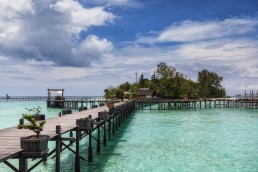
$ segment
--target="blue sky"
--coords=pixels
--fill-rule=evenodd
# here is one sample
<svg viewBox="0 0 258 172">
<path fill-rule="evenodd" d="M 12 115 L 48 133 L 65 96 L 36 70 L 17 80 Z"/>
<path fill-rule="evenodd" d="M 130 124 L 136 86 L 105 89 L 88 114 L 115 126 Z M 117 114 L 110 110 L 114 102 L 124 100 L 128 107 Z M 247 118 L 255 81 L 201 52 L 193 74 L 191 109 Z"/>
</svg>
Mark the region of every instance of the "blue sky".
<svg viewBox="0 0 258 172">
<path fill-rule="evenodd" d="M 258 90 L 258 62 L 257 58 L 258 52 L 258 0 L 252 0 L 148 0 L 80 0 L 76 1 L 70 0 L 47 0 L 43 1 L 33 0 L 0 0 L 0 96 L 4 96 L 7 92 L 10 96 L 35 95 L 47 95 L 46 88 L 65 88 L 65 95 L 80 95 L 84 96 L 103 95 L 103 90 L 109 86 L 116 86 L 123 82 L 135 82 L 135 72 L 142 73 L 149 78 L 159 62 L 163 61 L 170 65 L 175 67 L 190 78 L 195 81 L 198 71 L 205 69 L 215 72 L 224 77 L 223 85 L 229 95 L 242 93 L 246 90 Z"/>
</svg>

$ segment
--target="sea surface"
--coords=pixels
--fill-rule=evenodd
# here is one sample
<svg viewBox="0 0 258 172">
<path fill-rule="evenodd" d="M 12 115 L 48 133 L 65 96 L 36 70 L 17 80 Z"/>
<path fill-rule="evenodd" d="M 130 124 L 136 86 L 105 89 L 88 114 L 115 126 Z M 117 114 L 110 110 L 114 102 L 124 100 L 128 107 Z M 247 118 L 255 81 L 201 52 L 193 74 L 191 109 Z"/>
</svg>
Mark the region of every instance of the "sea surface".
<svg viewBox="0 0 258 172">
<path fill-rule="evenodd" d="M 232 109 L 203 109 L 201 110 L 176 110 L 172 111 L 144 110 L 137 111 L 130 116 L 111 139 L 107 141 L 107 147 L 101 146 L 101 152 L 96 155 L 96 145 L 93 139 L 93 162 L 91 163 L 81 160 L 81 171 L 104 172 L 185 172 L 258 172 L 258 110 Z M 34 107 L 39 105 L 43 107 L 43 112 L 47 118 L 56 117 L 60 110 L 56 109 L 46 109 L 46 102 L 11 102 L 7 103 L 0 103 L 0 128 L 9 127 L 17 124 L 22 112 L 26 111 L 24 107 Z M 74 154 L 66 149 L 61 155 L 61 172 L 74 172 Z M 45 171 L 50 172 L 55 171 L 55 158 L 48 157 L 47 162 L 43 163 L 33 170 L 37 172 Z M 80 152 L 83 157 L 87 159 L 87 153 L 88 141 L 85 137 L 80 143 Z M 5 164 L 0 163 L 0 171 L 12 172 Z M 50 149 L 54 149 L 54 142 L 50 142 Z M 17 160 L 10 160 L 11 163 L 17 165 Z M 33 165 L 36 161 L 30 161 L 29 166 Z M 76 150 L 73 145 L 72 149 Z M 7 116 L 10 116 L 8 121 Z"/>
</svg>

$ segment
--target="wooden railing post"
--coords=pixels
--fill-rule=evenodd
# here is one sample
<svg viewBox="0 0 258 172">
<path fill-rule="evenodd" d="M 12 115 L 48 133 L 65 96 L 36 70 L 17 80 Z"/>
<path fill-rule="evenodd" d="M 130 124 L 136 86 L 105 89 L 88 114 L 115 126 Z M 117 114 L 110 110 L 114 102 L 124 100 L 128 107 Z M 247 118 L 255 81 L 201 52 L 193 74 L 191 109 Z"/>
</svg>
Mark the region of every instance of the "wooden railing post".
<svg viewBox="0 0 258 172">
<path fill-rule="evenodd" d="M 92 133 L 90 129 L 89 132 L 89 141 L 88 154 L 88 162 L 92 162 Z"/>
<path fill-rule="evenodd" d="M 62 126 L 58 125 L 56 127 L 56 134 L 58 134 L 56 138 L 56 172 L 60 172 L 60 147 L 61 147 L 60 143 L 61 135 L 60 136 L 61 131 L 61 127 Z"/>
<path fill-rule="evenodd" d="M 27 158 L 21 155 L 20 154 L 19 161 L 19 171 L 22 172 L 28 172 L 28 163 Z"/>
<path fill-rule="evenodd" d="M 109 141 L 111 138 L 111 115 L 109 115 L 108 124 L 108 130 L 109 132 L 108 131 L 109 137 Z"/>
<path fill-rule="evenodd" d="M 97 153 L 101 152 L 100 151 L 100 122 L 98 122 L 97 125 L 98 126 L 97 129 Z"/>
<path fill-rule="evenodd" d="M 103 142 L 104 146 L 106 146 L 106 120 L 104 118 L 104 129 Z"/>
<path fill-rule="evenodd" d="M 79 127 L 77 127 L 76 130 L 76 149 L 75 164 L 75 170 L 76 172 L 80 172 L 80 153 L 79 155 L 80 151 L 79 143 L 80 141 L 80 136 Z"/>
</svg>

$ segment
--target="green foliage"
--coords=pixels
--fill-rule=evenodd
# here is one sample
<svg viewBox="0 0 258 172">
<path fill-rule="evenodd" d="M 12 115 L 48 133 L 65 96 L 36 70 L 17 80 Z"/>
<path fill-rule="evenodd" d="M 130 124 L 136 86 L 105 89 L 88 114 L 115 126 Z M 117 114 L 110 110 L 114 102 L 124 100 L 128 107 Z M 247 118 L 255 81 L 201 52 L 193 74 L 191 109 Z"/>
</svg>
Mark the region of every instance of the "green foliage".
<svg viewBox="0 0 258 172">
<path fill-rule="evenodd" d="M 123 101 L 124 95 L 124 91 L 121 89 L 117 89 L 115 93 L 115 97 L 118 99 L 122 99 Z"/>
<path fill-rule="evenodd" d="M 126 83 L 124 83 L 120 85 L 116 88 L 115 87 L 111 87 L 111 86 L 104 90 L 105 95 L 103 96 L 107 99 L 112 99 L 110 100 L 118 99 L 122 99 L 122 101 L 125 97 L 129 98 L 129 95 L 126 95 L 125 92 L 129 92 L 134 86 L 129 84 L 127 81 Z"/>
<path fill-rule="evenodd" d="M 126 82 L 120 85 L 119 86 L 118 88 L 125 91 L 129 91 L 131 86 L 130 87 L 130 83 L 128 82 Z"/>
<path fill-rule="evenodd" d="M 110 86 L 109 88 L 108 86 L 108 88 L 104 90 L 105 94 L 105 98 L 107 99 L 111 99 L 111 100 L 115 99 L 116 93 L 116 88 Z"/>
<path fill-rule="evenodd" d="M 221 85 L 223 78 L 214 72 L 210 72 L 205 69 L 199 72 L 197 82 L 194 82 L 178 71 L 177 71 L 175 67 L 170 66 L 163 62 L 160 62 L 156 67 L 156 69 L 151 77 L 151 79 L 145 78 L 142 73 L 139 78 L 139 83 L 123 83 L 117 87 L 108 87 L 105 91 L 105 98 L 114 99 L 120 99 L 123 97 L 129 98 L 133 98 L 137 93 L 140 88 L 148 88 L 152 89 L 156 92 L 158 96 L 162 98 L 181 99 L 187 99 L 185 98 L 193 99 L 197 99 L 203 97 L 211 98 L 220 97 L 225 97 L 227 91 Z"/>
<path fill-rule="evenodd" d="M 209 97 L 225 97 L 226 93 L 225 89 L 222 87 L 221 82 L 223 81 L 223 77 L 222 77 L 217 74 L 209 71 L 205 69 L 199 72 L 198 73 L 198 79 L 197 79 L 199 90 L 199 94 L 200 96 L 205 98 Z"/>
<path fill-rule="evenodd" d="M 144 75 L 142 73 L 139 79 L 139 84 L 140 88 L 144 88 L 145 86 L 144 82 L 145 78 L 144 80 Z"/>
<path fill-rule="evenodd" d="M 157 64 L 157 75 L 159 79 L 163 79 L 163 78 L 167 79 L 169 78 L 173 78 L 176 72 L 176 71 L 175 67 L 169 66 L 165 63 L 163 62 L 159 62 L 161 63 Z"/>
<path fill-rule="evenodd" d="M 35 115 L 37 115 L 42 111 L 42 107 L 40 106 L 36 107 L 30 108 L 24 108 L 30 112 L 34 112 Z"/>
<path fill-rule="evenodd" d="M 30 124 L 26 124 L 20 125 L 17 126 L 18 129 L 27 129 L 31 130 L 37 134 L 37 136 L 38 138 L 40 134 L 43 129 L 44 125 L 46 122 L 45 120 L 40 122 L 38 125 L 35 119 L 32 115 L 28 114 L 22 114 L 23 118 L 24 119 L 25 119 L 30 122 Z"/>
</svg>

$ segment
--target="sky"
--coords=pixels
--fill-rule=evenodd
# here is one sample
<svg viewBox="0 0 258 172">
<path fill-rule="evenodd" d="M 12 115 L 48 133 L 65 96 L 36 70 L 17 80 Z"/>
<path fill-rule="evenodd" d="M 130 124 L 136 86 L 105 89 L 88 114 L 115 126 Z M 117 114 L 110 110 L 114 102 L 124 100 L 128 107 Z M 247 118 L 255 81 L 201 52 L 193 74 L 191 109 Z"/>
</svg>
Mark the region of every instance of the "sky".
<svg viewBox="0 0 258 172">
<path fill-rule="evenodd" d="M 228 95 L 242 94 L 246 90 L 258 91 L 258 0 L 252 0 L 124 0 L 17 0 L 0 0 L 0 96 L 46 96 L 48 88 L 65 89 L 64 95 L 71 96 L 102 96 L 106 87 L 119 85 L 124 82 L 136 82 L 136 72 L 150 78 L 158 63 L 163 62 L 173 67 L 196 82 L 198 72 L 204 69 L 214 72 L 223 77 L 222 85 L 226 90 Z"/>
</svg>

